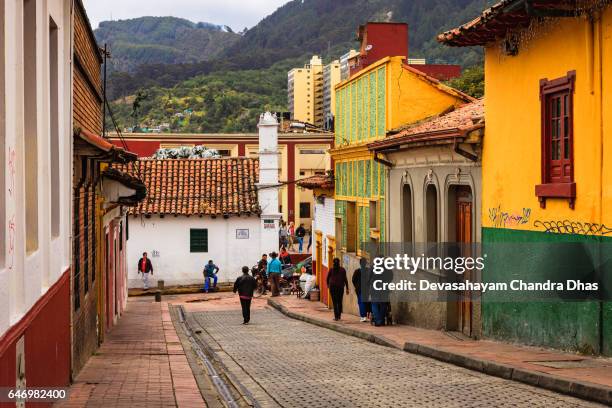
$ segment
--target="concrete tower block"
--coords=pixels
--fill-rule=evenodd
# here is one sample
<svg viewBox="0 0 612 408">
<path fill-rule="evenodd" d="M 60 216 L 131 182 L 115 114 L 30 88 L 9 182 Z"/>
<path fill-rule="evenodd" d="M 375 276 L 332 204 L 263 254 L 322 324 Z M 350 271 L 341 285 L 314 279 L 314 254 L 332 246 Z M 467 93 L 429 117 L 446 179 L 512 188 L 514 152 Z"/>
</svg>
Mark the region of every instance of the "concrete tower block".
<svg viewBox="0 0 612 408">
<path fill-rule="evenodd" d="M 269 112 L 260 115 L 259 126 L 259 182 L 257 183 L 258 195 L 258 201 L 262 212 L 260 216 L 261 222 L 261 239 L 260 244 L 262 253 L 268 253 L 274 251 L 278 251 L 279 233 L 279 221 L 281 217 L 278 200 L 279 192 L 278 176 L 279 172 L 278 129 L 279 124 L 275 116 Z"/>
</svg>

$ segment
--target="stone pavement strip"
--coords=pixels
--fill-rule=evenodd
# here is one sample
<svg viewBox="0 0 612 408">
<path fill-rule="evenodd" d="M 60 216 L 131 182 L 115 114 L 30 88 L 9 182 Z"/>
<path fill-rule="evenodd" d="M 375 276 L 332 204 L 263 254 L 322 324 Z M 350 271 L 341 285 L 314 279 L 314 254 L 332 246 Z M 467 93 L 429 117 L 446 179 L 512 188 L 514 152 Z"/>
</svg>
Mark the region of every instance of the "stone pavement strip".
<svg viewBox="0 0 612 408">
<path fill-rule="evenodd" d="M 600 405 L 517 382 L 495 377 L 430 358 L 404 352 L 396 348 L 385 347 L 331 330 L 288 317 L 271 308 L 260 307 L 264 299 L 257 299 L 250 326 L 242 325 L 241 311 L 237 308 L 238 299 L 233 299 L 186 306 L 186 314 L 202 331 L 202 339 L 232 364 L 224 364 L 241 383 L 248 388 L 261 407 L 306 407 L 310 408 L 351 407 L 427 407 L 438 408 L 493 407 L 595 407 Z"/>
<path fill-rule="evenodd" d="M 376 343 L 431 357 L 446 362 L 506 379 L 510 379 L 570 395 L 603 403 L 612 406 L 612 358 L 593 358 L 586 356 L 559 352 L 541 348 L 515 345 L 486 340 L 474 340 L 440 331 L 422 329 L 404 325 L 397 325 L 386 327 L 374 327 L 367 323 L 360 323 L 358 317 L 344 314 L 341 322 L 333 322 L 331 311 L 322 303 L 303 300 L 292 296 L 283 296 L 268 300 L 269 304 L 290 317 L 321 326 Z"/>
<path fill-rule="evenodd" d="M 95 355 L 91 357 L 76 379 L 69 392 L 69 398 L 55 405 L 61 407 L 206 407 L 201 395 L 182 347 L 171 320 L 167 303 L 156 303 L 150 298 L 129 298 L 127 310 L 107 336 L 105 341 Z"/>
</svg>

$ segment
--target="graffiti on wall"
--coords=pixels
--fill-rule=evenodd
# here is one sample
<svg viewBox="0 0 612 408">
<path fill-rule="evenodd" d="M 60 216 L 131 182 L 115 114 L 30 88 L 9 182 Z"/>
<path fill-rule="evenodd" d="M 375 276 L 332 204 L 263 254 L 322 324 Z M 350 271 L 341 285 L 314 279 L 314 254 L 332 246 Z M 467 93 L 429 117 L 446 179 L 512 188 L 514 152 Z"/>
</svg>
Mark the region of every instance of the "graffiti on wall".
<svg viewBox="0 0 612 408">
<path fill-rule="evenodd" d="M 9 183 L 8 188 L 9 196 L 13 197 L 15 190 L 16 168 L 16 153 L 15 148 L 9 147 L 8 152 L 8 159 L 9 179 Z"/>
<path fill-rule="evenodd" d="M 14 215 L 9 219 L 8 226 L 8 260 L 7 266 L 9 271 L 13 269 L 14 267 L 15 248 L 16 228 L 15 217 Z"/>
<path fill-rule="evenodd" d="M 612 235 L 612 228 L 608 227 L 603 224 L 566 220 L 556 220 L 548 221 L 536 220 L 534 223 L 534 227 L 544 229 L 545 233 L 562 234 L 595 235 L 602 236 Z"/>
<path fill-rule="evenodd" d="M 531 208 L 524 208 L 519 213 L 518 211 L 512 212 L 502 210 L 500 205 L 499 207 L 489 208 L 489 218 L 494 227 L 499 228 L 505 228 L 515 226 L 523 225 L 528 223 L 531 215 Z"/>
</svg>

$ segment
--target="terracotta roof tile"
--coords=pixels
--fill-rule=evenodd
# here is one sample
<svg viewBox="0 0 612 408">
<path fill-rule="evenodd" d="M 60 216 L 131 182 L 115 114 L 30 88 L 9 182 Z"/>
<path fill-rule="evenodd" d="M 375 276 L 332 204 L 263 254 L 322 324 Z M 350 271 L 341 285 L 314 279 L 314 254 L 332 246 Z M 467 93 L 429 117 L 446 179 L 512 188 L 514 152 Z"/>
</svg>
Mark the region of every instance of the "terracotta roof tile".
<svg viewBox="0 0 612 408">
<path fill-rule="evenodd" d="M 316 188 L 325 189 L 334 189 L 335 184 L 334 179 L 333 172 L 329 172 L 328 174 L 316 175 L 309 177 L 303 179 L 297 182 L 297 185 L 303 188 L 312 189 Z"/>
<path fill-rule="evenodd" d="M 129 173 L 141 179 L 147 187 L 148 195 L 139 205 L 130 211 L 134 214 L 139 215 L 158 214 L 223 216 L 259 213 L 256 186 L 258 180 L 259 164 L 258 159 L 248 158 L 222 158 L 220 159 L 142 159 L 126 165 L 113 165 L 118 169 Z"/>
<path fill-rule="evenodd" d="M 441 141 L 461 135 L 464 131 L 484 126 L 484 99 L 482 98 L 471 103 L 466 104 L 454 110 L 413 124 L 400 130 L 398 133 L 375 142 L 369 144 L 368 147 L 372 150 L 376 150 L 393 146 L 399 144 L 414 142 Z"/>
<path fill-rule="evenodd" d="M 533 16 L 555 15 L 562 13 L 569 15 L 577 15 L 584 14 L 599 6 L 603 2 L 590 0 L 537 0 L 529 3 L 524 0 L 502 0 L 486 9 L 476 18 L 460 26 L 438 35 L 437 40 L 449 46 L 466 46 L 485 45 L 505 37 L 508 32 L 517 27 L 529 25 Z"/>
</svg>

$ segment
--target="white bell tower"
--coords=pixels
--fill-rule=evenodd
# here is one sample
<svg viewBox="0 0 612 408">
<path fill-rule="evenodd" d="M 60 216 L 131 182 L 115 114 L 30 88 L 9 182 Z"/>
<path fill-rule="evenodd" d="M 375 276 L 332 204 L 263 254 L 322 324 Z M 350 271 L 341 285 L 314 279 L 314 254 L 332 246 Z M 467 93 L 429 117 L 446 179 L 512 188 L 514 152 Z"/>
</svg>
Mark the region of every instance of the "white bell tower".
<svg viewBox="0 0 612 408">
<path fill-rule="evenodd" d="M 265 112 L 261 116 L 258 124 L 259 132 L 259 182 L 257 183 L 258 197 L 258 202 L 261 209 L 260 221 L 261 241 L 260 245 L 262 253 L 278 252 L 279 234 L 279 221 L 281 217 L 278 200 L 279 192 L 279 182 L 278 178 L 279 172 L 278 129 L 279 124 L 275 116 L 269 112 Z"/>
</svg>

